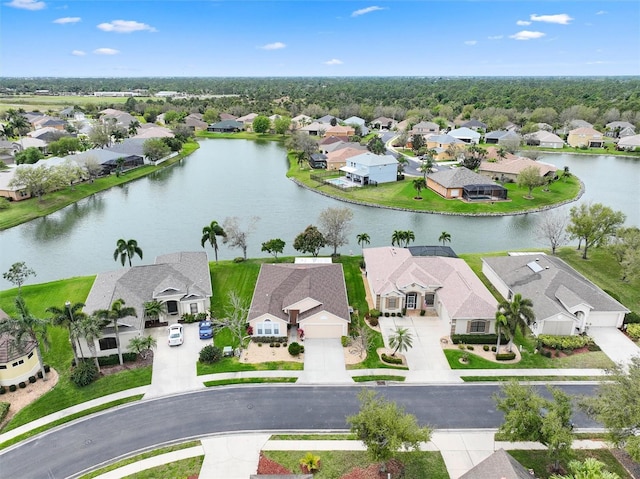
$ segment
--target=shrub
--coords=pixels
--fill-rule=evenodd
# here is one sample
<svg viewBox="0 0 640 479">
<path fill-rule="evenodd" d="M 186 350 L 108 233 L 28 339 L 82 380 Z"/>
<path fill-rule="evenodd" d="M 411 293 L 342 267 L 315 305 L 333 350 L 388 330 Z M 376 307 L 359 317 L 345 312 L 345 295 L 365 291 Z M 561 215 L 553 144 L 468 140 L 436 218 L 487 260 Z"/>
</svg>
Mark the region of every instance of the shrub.
<svg viewBox="0 0 640 479">
<path fill-rule="evenodd" d="M 0 386 L 0 395 L 6 394 L 7 391 L 5 387 L 4 386 Z"/>
<path fill-rule="evenodd" d="M 541 353 L 544 357 L 551 358 L 552 356 L 552 355 L 551 351 L 547 350 L 542 350 Z"/>
<path fill-rule="evenodd" d="M 396 317 L 396 313 L 395 312 L 391 312 L 390 315 L 392 317 Z"/>
<path fill-rule="evenodd" d="M 390 315 L 390 313 L 389 312 L 385 312 L 384 315 L 385 317 L 389 317 Z"/>
<path fill-rule="evenodd" d="M 37 376 L 39 379 L 43 379 L 43 375 L 42 371 L 38 371 Z"/>
<path fill-rule="evenodd" d="M 632 323 L 627 326 L 627 333 L 631 338 L 635 340 L 639 340 L 640 338 L 640 324 L 636 323 Z"/>
<path fill-rule="evenodd" d="M 351 338 L 350 338 L 347 336 L 342 336 L 341 339 L 341 343 L 343 347 L 348 347 L 351 343 Z"/>
<path fill-rule="evenodd" d="M 45 373 L 49 373 L 50 371 L 50 366 L 47 364 L 45 364 L 44 367 Z"/>
<path fill-rule="evenodd" d="M 455 334 L 450 336 L 454 344 L 464 343 L 469 344 L 496 344 L 498 338 L 496 334 Z M 503 335 L 501 335 L 501 340 L 500 344 L 503 345 L 507 344 L 510 341 Z"/>
<path fill-rule="evenodd" d="M 383 362 L 385 362 L 391 364 L 402 364 L 402 359 L 388 355 L 384 353 L 381 356 Z"/>
<path fill-rule="evenodd" d="M 301 346 L 298 342 L 293 342 L 289 344 L 288 349 L 289 354 L 293 356 L 297 356 L 300 354 L 301 350 Z"/>
<path fill-rule="evenodd" d="M 625 315 L 624 322 L 626 324 L 631 324 L 640 323 L 640 314 L 637 313 L 633 311 L 631 311 Z"/>
<path fill-rule="evenodd" d="M 369 318 L 369 324 L 373 327 L 374 327 L 378 326 L 379 322 L 379 321 L 378 317 L 373 316 Z"/>
<path fill-rule="evenodd" d="M 210 364 L 219 361 L 222 357 L 222 350 L 219 348 L 211 344 L 209 344 L 201 349 L 199 356 L 199 361 L 202 363 L 206 363 Z"/>
<path fill-rule="evenodd" d="M 85 387 L 93 382 L 98 379 L 99 373 L 97 368 L 93 361 L 89 360 L 80 360 L 76 366 L 71 373 L 70 379 L 76 386 L 81 387 Z"/>
<path fill-rule="evenodd" d="M 463 343 L 459 343 L 458 345 L 458 349 L 463 350 L 465 349 L 465 344 Z"/>
<path fill-rule="evenodd" d="M 32 384 L 36 382 L 36 377 L 34 376 L 30 376 L 29 378 L 29 382 L 32 383 Z"/>
<path fill-rule="evenodd" d="M 597 344 L 593 343 L 587 346 L 588 351 L 593 352 L 601 351 L 601 349 Z"/>
<path fill-rule="evenodd" d="M 398 312 L 397 315 L 399 317 L 403 317 L 404 313 L 402 312 Z"/>
<path fill-rule="evenodd" d="M 0 402 L 0 424 L 5 419 L 9 411 L 10 407 L 10 403 L 6 402 Z"/>
<path fill-rule="evenodd" d="M 305 351 L 304 345 L 300 345 L 300 353 L 304 353 Z"/>
<path fill-rule="evenodd" d="M 490 346 L 485 344 L 484 346 L 483 344 L 483 349 L 486 353 L 487 352 L 490 350 Z"/>
<path fill-rule="evenodd" d="M 474 350 L 474 346 L 470 345 L 467 345 L 466 348 L 468 350 L 474 351 L 472 350 Z"/>
<path fill-rule="evenodd" d="M 497 347 L 495 346 L 491 346 L 491 350 L 492 352 L 496 352 L 497 351 Z"/>
<path fill-rule="evenodd" d="M 11 384 L 9 387 L 9 391 L 11 392 L 15 392 L 17 389 L 16 385 L 15 384 Z"/>
<path fill-rule="evenodd" d="M 361 269 L 366 269 L 366 264 L 364 260 L 364 258 L 362 261 L 361 259 L 359 264 Z"/>
<path fill-rule="evenodd" d="M 258 347 L 262 347 L 263 343 L 260 342 L 256 344 L 258 344 Z"/>
<path fill-rule="evenodd" d="M 244 258 L 242 257 L 238 257 L 234 258 L 233 262 L 236 263 L 240 263 L 244 262 Z"/>
<path fill-rule="evenodd" d="M 538 342 L 544 346 L 553 349 L 570 350 L 582 348 L 592 343 L 592 339 L 587 336 L 578 335 L 574 336 L 565 336 L 543 335 L 538 336 Z"/>
<path fill-rule="evenodd" d="M 0 210 L 5 210 L 9 208 L 10 207 L 10 203 L 8 199 L 3 197 L 0 197 Z M 3 164 L 5 163 L 1 162 L 0 163 L 4 163 Z"/>
<path fill-rule="evenodd" d="M 19 385 L 20 388 L 22 389 L 26 388 L 26 383 L 24 382 L 20 382 Z"/>
<path fill-rule="evenodd" d="M 280 348 L 281 347 L 281 343 L 280 342 L 276 342 L 275 345 L 276 348 Z"/>
<path fill-rule="evenodd" d="M 496 354 L 496 360 L 501 361 L 512 360 L 516 358 L 516 354 L 512 352 L 510 353 L 504 353 Z"/>
<path fill-rule="evenodd" d="M 381 312 L 379 310 L 375 309 L 371 309 L 369 312 L 369 316 L 378 318 L 379 317 L 381 316 Z"/>
<path fill-rule="evenodd" d="M 207 313 L 205 312 L 201 312 L 196 314 L 196 321 L 202 321 L 207 319 Z"/>
<path fill-rule="evenodd" d="M 196 320 L 196 315 L 188 313 L 186 313 L 181 316 L 181 320 L 185 322 L 186 323 L 194 323 Z"/>
<path fill-rule="evenodd" d="M 246 329 L 247 335 L 252 336 L 253 336 L 253 327 L 250 325 L 248 325 Z"/>
<path fill-rule="evenodd" d="M 270 345 L 271 348 L 274 348 L 276 343 L 275 342 L 271 342 Z"/>
<path fill-rule="evenodd" d="M 421 310 L 420 311 L 420 316 L 425 316 L 426 312 L 427 311 L 423 309 Z"/>
<path fill-rule="evenodd" d="M 318 470 L 320 466 L 320 456 L 317 456 L 310 452 L 308 452 L 305 456 L 299 460 L 299 464 L 300 464 L 304 472 L 308 473 L 312 473 Z"/>
<path fill-rule="evenodd" d="M 119 364 L 119 358 L 117 354 L 111 354 L 113 355 L 98 357 L 98 362 L 100 366 L 111 366 Z M 127 352 L 122 354 L 123 362 L 135 362 L 137 359 L 137 354 L 133 352 Z"/>
</svg>

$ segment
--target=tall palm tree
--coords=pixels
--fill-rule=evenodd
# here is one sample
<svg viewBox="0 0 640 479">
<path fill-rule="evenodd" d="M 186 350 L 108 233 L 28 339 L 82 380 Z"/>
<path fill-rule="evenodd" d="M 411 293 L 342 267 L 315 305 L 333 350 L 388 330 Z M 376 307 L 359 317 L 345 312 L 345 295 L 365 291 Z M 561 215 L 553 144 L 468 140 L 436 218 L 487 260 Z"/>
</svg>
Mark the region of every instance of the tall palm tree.
<svg viewBox="0 0 640 479">
<path fill-rule="evenodd" d="M 203 248 L 207 242 L 213 247 L 215 256 L 216 264 L 218 261 L 218 251 L 219 249 L 217 241 L 217 236 L 226 237 L 226 233 L 222 227 L 218 222 L 214 220 L 208 225 L 203 228 L 202 232 L 201 245 Z"/>
<path fill-rule="evenodd" d="M 129 260 L 128 261 L 130 268 L 132 265 L 132 259 L 136 254 L 143 260 L 143 253 L 142 249 L 138 245 L 136 239 L 125 240 L 120 238 L 117 242 L 117 246 L 114 252 L 113 256 L 115 261 L 117 261 L 119 257 L 123 266 L 125 265 L 125 261 Z"/>
<path fill-rule="evenodd" d="M 511 349 L 516 332 L 519 328 L 524 335 L 527 327 L 535 320 L 535 314 L 533 310 L 533 304 L 531 300 L 523 297 L 519 293 L 514 295 L 511 301 L 505 300 L 499 303 L 498 308 L 498 312 L 504 315 L 507 321 L 507 327 L 510 337 L 509 349 Z"/>
<path fill-rule="evenodd" d="M 95 340 L 100 338 L 102 335 L 102 328 L 103 320 L 95 316 L 89 315 L 84 315 L 81 319 L 75 322 L 73 327 L 74 331 L 78 338 L 83 337 L 86 342 L 98 371 L 100 371 L 100 367 L 95 346 Z M 81 351 L 81 355 L 85 356 Z"/>
<path fill-rule="evenodd" d="M 435 164 L 434 159 L 436 152 L 430 148 L 424 156 L 421 164 L 418 170 L 423 173 L 423 177 L 426 183 L 426 178 L 427 174 L 431 172 Z"/>
<path fill-rule="evenodd" d="M 362 250 L 364 246 L 365 245 L 369 245 L 370 243 L 370 236 L 366 233 L 362 233 L 357 235 L 357 242 L 361 247 Z"/>
<path fill-rule="evenodd" d="M 507 318 L 501 312 L 496 312 L 495 318 L 496 322 L 495 327 L 497 335 L 496 354 L 499 354 L 500 352 L 501 333 L 507 326 Z"/>
<path fill-rule="evenodd" d="M 450 243 L 451 241 L 451 234 L 445 231 L 443 231 L 439 237 L 438 241 L 442 242 L 443 246 L 445 246 L 445 243 L 448 242 Z"/>
<path fill-rule="evenodd" d="M 35 343 L 35 348 L 43 379 L 46 380 L 46 372 L 44 366 L 41 349 L 41 345 L 48 349 L 49 344 L 46 332 L 46 328 L 49 323 L 47 320 L 35 317 L 29 311 L 24 299 L 20 296 L 15 298 L 15 308 L 18 314 L 8 318 L 0 323 L 0 332 L 6 332 L 13 336 L 19 350 L 23 350 L 28 343 Z"/>
<path fill-rule="evenodd" d="M 136 118 L 129 123 L 128 130 L 128 135 L 131 136 L 135 136 L 137 133 L 139 127 L 141 126 L 139 121 Z"/>
<path fill-rule="evenodd" d="M 395 331 L 389 336 L 389 345 L 393 348 L 395 348 L 391 356 L 395 356 L 398 351 L 402 353 L 412 347 L 412 343 L 413 339 L 412 335 L 407 328 L 400 327 L 396 327 Z"/>
<path fill-rule="evenodd" d="M 404 243 L 405 241 L 404 247 L 408 247 L 409 243 L 415 241 L 415 236 L 414 232 L 410 230 L 405 230 L 403 235 Z"/>
<path fill-rule="evenodd" d="M 19 139 L 21 150 L 24 150 L 22 140 L 24 134 L 29 131 L 30 125 L 26 118 L 19 112 L 14 110 L 10 110 L 7 112 L 9 118 L 8 123 L 8 127 L 11 132 L 19 137 Z"/>
<path fill-rule="evenodd" d="M 122 299 L 117 299 L 112 304 L 110 310 L 99 310 L 94 312 L 95 316 L 108 322 L 106 324 L 113 324 L 116 339 L 116 343 L 120 365 L 123 364 L 122 354 L 120 345 L 119 332 L 119 320 L 126 317 L 131 316 L 137 317 L 137 313 L 134 307 L 125 307 L 125 301 Z"/>
<path fill-rule="evenodd" d="M 413 186 L 416 191 L 417 191 L 417 195 L 414 199 L 422 199 L 421 194 L 422 189 L 426 188 L 426 184 L 425 179 L 421 178 L 415 178 L 413 181 Z"/>
<path fill-rule="evenodd" d="M 73 352 L 74 358 L 77 364 L 78 356 L 78 351 L 80 351 L 80 345 L 72 332 L 72 328 L 75 322 L 80 321 L 86 314 L 81 310 L 86 304 L 79 302 L 74 304 L 67 302 L 63 307 L 52 306 L 46 309 L 47 312 L 52 314 L 51 322 L 55 325 L 65 326 L 68 330 Z"/>
<path fill-rule="evenodd" d="M 398 245 L 397 246 L 401 247 L 404 240 L 404 233 L 406 232 L 399 230 L 395 230 L 392 235 L 391 242 L 392 246 Z"/>
</svg>

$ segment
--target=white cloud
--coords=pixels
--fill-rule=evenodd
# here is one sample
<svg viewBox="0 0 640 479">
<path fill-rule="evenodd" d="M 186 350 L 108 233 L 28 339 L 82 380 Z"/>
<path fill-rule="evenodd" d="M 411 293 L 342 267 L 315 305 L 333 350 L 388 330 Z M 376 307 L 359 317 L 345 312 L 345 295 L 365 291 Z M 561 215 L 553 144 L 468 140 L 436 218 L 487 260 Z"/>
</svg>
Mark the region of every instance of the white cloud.
<svg viewBox="0 0 640 479">
<path fill-rule="evenodd" d="M 353 12 L 352 12 L 351 16 L 354 17 L 360 16 L 365 14 L 377 11 L 384 10 L 384 8 L 383 7 L 375 6 L 371 6 L 361 9 L 357 10 Z"/>
<path fill-rule="evenodd" d="M 30 10 L 34 11 L 39 10 L 46 8 L 45 2 L 33 0 L 12 0 L 11 2 L 5 3 L 5 5 L 16 8 Z"/>
<path fill-rule="evenodd" d="M 110 48 L 99 48 L 95 50 L 94 49 L 93 53 L 99 55 L 115 55 L 120 53 L 118 50 Z"/>
<path fill-rule="evenodd" d="M 341 60 L 337 59 L 332 59 L 325 62 L 324 63 L 324 64 L 329 65 L 339 65 L 344 63 Z"/>
<path fill-rule="evenodd" d="M 510 38 L 517 40 L 524 40 L 537 39 L 542 37 L 545 36 L 545 33 L 541 32 L 523 30 L 515 34 L 510 36 Z"/>
<path fill-rule="evenodd" d="M 529 21 L 522 20 L 518 20 L 516 23 L 516 25 L 521 26 L 526 26 L 531 24 L 531 22 Z"/>
<path fill-rule="evenodd" d="M 106 32 L 127 33 L 138 31 L 146 31 L 155 32 L 156 29 L 146 24 L 135 21 L 115 20 L 111 22 L 101 23 L 96 27 Z"/>
<path fill-rule="evenodd" d="M 494 36 L 489 36 L 488 39 L 491 40 L 499 40 L 503 38 L 503 35 L 496 35 Z"/>
<path fill-rule="evenodd" d="M 530 20 L 533 21 L 558 24 L 566 25 L 570 23 L 573 19 L 573 18 L 566 14 L 544 15 L 530 14 Z"/>
<path fill-rule="evenodd" d="M 77 23 L 81 21 L 81 17 L 62 17 L 64 18 L 59 18 L 53 21 L 53 23 L 60 24 L 68 24 Z"/>
<path fill-rule="evenodd" d="M 87 53 L 81 50 L 74 50 L 70 53 L 74 56 L 85 56 L 86 54 Z"/>
<path fill-rule="evenodd" d="M 467 45 L 472 46 L 477 44 L 477 40 L 467 40 L 469 41 L 465 41 L 464 44 Z"/>
<path fill-rule="evenodd" d="M 607 11 L 601 10 L 597 12 L 596 11 L 596 15 L 604 15 L 608 13 Z"/>
<path fill-rule="evenodd" d="M 273 42 L 275 43 L 266 44 L 258 48 L 260 48 L 266 50 L 275 50 L 282 49 L 286 47 L 286 44 L 285 44 L 281 42 Z"/>
</svg>

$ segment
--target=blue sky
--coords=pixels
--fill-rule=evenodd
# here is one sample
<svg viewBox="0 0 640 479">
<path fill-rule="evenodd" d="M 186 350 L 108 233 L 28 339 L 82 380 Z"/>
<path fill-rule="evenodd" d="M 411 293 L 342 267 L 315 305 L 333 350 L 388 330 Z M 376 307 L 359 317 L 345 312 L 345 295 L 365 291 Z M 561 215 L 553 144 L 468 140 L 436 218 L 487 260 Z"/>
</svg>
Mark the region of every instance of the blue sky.
<svg viewBox="0 0 640 479">
<path fill-rule="evenodd" d="M 419 1 L 391 1 L 253 0 L 191 1 L 187 0 L 99 1 L 4 0 L 0 5 L 0 76 L 127 77 L 152 76 L 541 76 L 640 75 L 640 4 L 637 0 L 609 1 Z"/>
</svg>

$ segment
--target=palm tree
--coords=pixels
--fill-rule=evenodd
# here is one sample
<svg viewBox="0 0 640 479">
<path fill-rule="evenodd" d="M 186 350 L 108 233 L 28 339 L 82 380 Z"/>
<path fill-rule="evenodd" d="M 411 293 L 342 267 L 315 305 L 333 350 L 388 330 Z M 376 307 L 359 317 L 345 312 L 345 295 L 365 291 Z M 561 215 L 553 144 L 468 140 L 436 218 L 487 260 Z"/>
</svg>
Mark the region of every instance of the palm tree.
<svg viewBox="0 0 640 479">
<path fill-rule="evenodd" d="M 415 241 L 415 236 L 414 232 L 410 230 L 407 230 L 403 232 L 403 236 L 404 242 L 405 242 L 404 247 L 408 247 L 409 243 Z"/>
<path fill-rule="evenodd" d="M 153 349 L 157 345 L 157 341 L 151 336 L 147 336 L 145 337 L 136 337 L 131 339 L 128 346 L 128 349 L 137 354 L 143 359 L 147 359 L 148 355 Z"/>
<path fill-rule="evenodd" d="M 445 231 L 443 231 L 439 237 L 438 241 L 441 242 L 442 242 L 443 246 L 445 246 L 445 243 L 448 242 L 450 243 L 451 241 L 451 234 Z"/>
<path fill-rule="evenodd" d="M 117 242 L 117 246 L 114 252 L 113 256 L 115 261 L 117 261 L 119 256 L 121 262 L 124 267 L 125 261 L 128 260 L 130 268 L 132 265 L 132 259 L 136 254 L 143 260 L 143 252 L 137 243 L 136 239 L 125 240 L 120 238 Z"/>
<path fill-rule="evenodd" d="M 499 354 L 500 352 L 501 333 L 507 325 L 507 318 L 501 312 L 496 312 L 495 318 L 496 322 L 495 327 L 497 335 L 496 354 Z"/>
<path fill-rule="evenodd" d="M 139 121 L 136 118 L 129 123 L 128 130 L 129 137 L 130 136 L 135 136 L 137 133 L 139 127 L 141 126 Z"/>
<path fill-rule="evenodd" d="M 426 178 L 427 174 L 431 172 L 435 164 L 434 159 L 436 152 L 430 149 L 425 155 L 419 169 L 423 174 L 424 179 L 426 183 Z"/>
<path fill-rule="evenodd" d="M 96 351 L 95 340 L 100 338 L 102 335 L 102 328 L 103 320 L 95 316 L 89 315 L 83 315 L 80 319 L 74 323 L 75 334 L 79 337 L 84 337 L 98 371 L 100 371 L 100 366 Z"/>
<path fill-rule="evenodd" d="M 389 345 L 393 348 L 395 348 L 391 356 L 395 356 L 398 351 L 401 353 L 407 350 L 412 347 L 412 343 L 413 339 L 412 335 L 407 328 L 396 327 L 395 331 L 389 337 Z"/>
<path fill-rule="evenodd" d="M 17 316 L 8 318 L 0 323 L 0 332 L 5 332 L 10 334 L 14 338 L 19 350 L 23 350 L 27 343 L 35 343 L 35 348 L 43 379 L 46 380 L 46 373 L 42 357 L 41 345 L 48 349 L 49 344 L 46 332 L 46 328 L 49 323 L 47 320 L 35 317 L 29 311 L 24 299 L 20 296 L 15 298 L 15 308 L 17 312 Z"/>
<path fill-rule="evenodd" d="M 362 233 L 357 235 L 357 242 L 361 247 L 363 250 L 364 244 L 369 245 L 370 243 L 370 236 L 366 233 Z"/>
<path fill-rule="evenodd" d="M 54 325 L 58 325 L 65 326 L 68 330 L 73 352 L 74 358 L 77 364 L 78 356 L 78 351 L 80 351 L 80 345 L 73 333 L 72 330 L 74 323 L 86 316 L 82 309 L 86 304 L 80 302 L 73 304 L 67 301 L 63 307 L 52 306 L 46 309 L 46 312 L 53 314 L 51 320 Z"/>
<path fill-rule="evenodd" d="M 392 239 L 391 240 L 392 246 L 398 245 L 397 246 L 401 247 L 404 240 L 404 231 L 399 230 L 395 230 L 392 235 Z"/>
<path fill-rule="evenodd" d="M 422 199 L 421 194 L 422 189 L 426 187 L 426 184 L 425 179 L 421 178 L 417 178 L 413 180 L 413 186 L 416 191 L 417 191 L 417 195 L 414 199 Z"/>
<path fill-rule="evenodd" d="M 218 222 L 214 220 L 208 225 L 203 228 L 202 232 L 201 245 L 203 248 L 208 241 L 213 248 L 215 256 L 216 264 L 218 261 L 218 251 L 219 249 L 217 241 L 217 236 L 226 237 L 226 233 L 222 227 Z"/>
<path fill-rule="evenodd" d="M 152 321 L 159 320 L 160 316 L 164 311 L 164 304 L 156 300 L 151 301 L 144 303 L 144 315 Z"/>
<path fill-rule="evenodd" d="M 119 337 L 119 328 L 118 321 L 123 318 L 130 316 L 138 317 L 135 308 L 131 307 L 124 307 L 125 301 L 122 299 L 117 299 L 112 304 L 110 310 L 99 310 L 94 312 L 94 315 L 99 318 L 113 324 L 116 339 L 116 343 L 120 365 L 124 364 L 123 363 Z"/>
<path fill-rule="evenodd" d="M 507 327 L 510 337 L 509 349 L 510 351 L 516 331 L 520 329 L 524 336 L 527 327 L 535 320 L 535 314 L 533 310 L 533 304 L 531 300 L 527 298 L 522 298 L 520 293 L 514 295 L 511 301 L 506 300 L 499 303 L 498 308 L 498 312 L 506 317 L 507 323 Z"/>
</svg>

